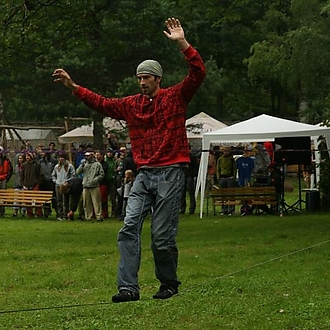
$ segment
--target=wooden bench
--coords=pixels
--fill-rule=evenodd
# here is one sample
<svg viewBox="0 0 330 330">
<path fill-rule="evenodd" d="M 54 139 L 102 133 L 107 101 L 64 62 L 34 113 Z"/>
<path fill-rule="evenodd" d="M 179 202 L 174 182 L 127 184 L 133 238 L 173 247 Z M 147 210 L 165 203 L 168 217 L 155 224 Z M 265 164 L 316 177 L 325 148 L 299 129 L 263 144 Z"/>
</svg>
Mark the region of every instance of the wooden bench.
<svg viewBox="0 0 330 330">
<path fill-rule="evenodd" d="M 271 186 L 259 186 L 245 187 L 225 188 L 221 188 L 214 186 L 211 191 L 207 192 L 207 215 L 208 213 L 209 203 L 209 199 L 211 199 L 213 204 L 213 214 L 216 215 L 216 206 L 237 205 L 242 205 L 247 204 L 251 206 L 272 205 L 277 205 L 279 201 L 279 196 L 275 191 L 275 187 Z"/>
<path fill-rule="evenodd" d="M 0 206 L 9 207 L 42 207 L 44 211 L 45 209 L 50 207 L 53 199 L 53 191 L 46 191 L 24 190 L 18 190 L 9 188 L 7 189 L 0 189 Z"/>
</svg>

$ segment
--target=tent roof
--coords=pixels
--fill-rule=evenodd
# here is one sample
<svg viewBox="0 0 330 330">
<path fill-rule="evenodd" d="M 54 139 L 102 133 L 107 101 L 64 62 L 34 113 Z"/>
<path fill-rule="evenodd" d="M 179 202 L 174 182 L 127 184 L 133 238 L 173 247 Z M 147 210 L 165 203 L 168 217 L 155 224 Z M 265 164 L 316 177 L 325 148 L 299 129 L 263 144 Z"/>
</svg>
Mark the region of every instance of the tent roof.
<svg viewBox="0 0 330 330">
<path fill-rule="evenodd" d="M 259 141 L 274 140 L 274 138 L 285 137 L 320 136 L 326 133 L 324 132 L 330 132 L 330 128 L 302 123 L 263 114 L 258 116 L 222 129 L 202 134 L 205 141 L 211 142 L 215 141 L 228 142 L 254 142 Z"/>
<path fill-rule="evenodd" d="M 92 143 L 93 141 L 93 122 L 89 125 L 84 125 L 76 128 L 64 134 L 59 137 L 59 142 L 62 143 L 75 143 L 79 144 L 88 143 Z M 105 129 L 119 131 L 125 129 L 126 125 L 127 124 L 123 121 L 116 120 L 108 117 L 104 117 L 106 118 L 103 118 L 103 126 Z"/>
<path fill-rule="evenodd" d="M 50 129 L 32 129 L 26 130 L 20 129 L 16 129 L 16 131 L 23 140 L 43 140 L 47 138 L 52 132 Z M 10 140 L 10 136 L 7 130 L 6 131 L 6 138 Z M 13 132 L 14 139 L 18 141 L 18 137 Z"/>
<path fill-rule="evenodd" d="M 207 114 L 203 112 L 200 113 L 186 120 L 186 127 L 187 135 L 188 139 L 195 138 L 202 138 L 203 134 L 204 133 L 209 132 L 220 129 L 226 127 L 227 127 L 227 125 L 215 119 Z"/>
<path fill-rule="evenodd" d="M 89 143 L 93 142 L 93 126 L 91 125 L 84 125 L 82 126 L 74 129 L 64 134 L 59 137 L 59 142 L 62 143 Z"/>
</svg>

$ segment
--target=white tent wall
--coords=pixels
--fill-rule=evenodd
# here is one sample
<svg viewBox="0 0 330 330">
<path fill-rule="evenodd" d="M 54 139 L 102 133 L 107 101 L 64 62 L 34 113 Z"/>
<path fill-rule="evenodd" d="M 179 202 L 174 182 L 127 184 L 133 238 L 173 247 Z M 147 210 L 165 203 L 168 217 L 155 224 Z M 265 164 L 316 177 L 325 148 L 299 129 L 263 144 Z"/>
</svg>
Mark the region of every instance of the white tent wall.
<svg viewBox="0 0 330 330">
<path fill-rule="evenodd" d="M 200 190 L 201 194 L 200 203 L 200 217 L 202 219 L 205 194 L 205 186 L 208 161 L 208 151 L 210 148 L 211 143 L 228 143 L 247 142 L 245 143 L 255 142 L 274 141 L 275 138 L 288 137 L 303 137 L 308 136 L 314 139 L 320 136 L 324 136 L 328 147 L 330 146 L 330 128 L 296 122 L 263 114 L 261 115 L 219 130 L 203 134 L 202 147 L 203 152 L 201 158 L 195 193 L 196 198 Z"/>
</svg>

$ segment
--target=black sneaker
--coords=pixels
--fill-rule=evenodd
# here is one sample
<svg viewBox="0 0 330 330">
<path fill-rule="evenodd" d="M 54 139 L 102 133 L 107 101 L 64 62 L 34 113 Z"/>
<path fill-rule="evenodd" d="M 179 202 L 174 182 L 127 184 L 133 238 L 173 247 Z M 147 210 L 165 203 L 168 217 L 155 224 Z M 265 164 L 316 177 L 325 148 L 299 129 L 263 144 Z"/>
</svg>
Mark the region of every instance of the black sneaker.
<svg viewBox="0 0 330 330">
<path fill-rule="evenodd" d="M 176 288 L 171 287 L 163 285 L 161 285 L 158 292 L 155 294 L 153 296 L 154 299 L 167 299 L 172 297 L 173 295 L 178 294 L 178 289 Z"/>
<path fill-rule="evenodd" d="M 113 296 L 112 297 L 112 302 L 117 303 L 123 302 L 136 301 L 140 299 L 140 297 L 139 293 L 127 290 L 120 290 L 119 293 Z"/>
</svg>

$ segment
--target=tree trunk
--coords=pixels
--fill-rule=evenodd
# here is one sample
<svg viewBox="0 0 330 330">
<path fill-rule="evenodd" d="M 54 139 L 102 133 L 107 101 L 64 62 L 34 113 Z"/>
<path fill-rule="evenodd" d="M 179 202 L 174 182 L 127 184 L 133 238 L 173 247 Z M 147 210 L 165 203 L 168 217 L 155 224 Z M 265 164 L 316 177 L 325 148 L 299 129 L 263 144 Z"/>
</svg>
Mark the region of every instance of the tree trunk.
<svg viewBox="0 0 330 330">
<path fill-rule="evenodd" d="M 94 135 L 93 142 L 93 149 L 96 150 L 104 150 L 103 135 L 104 135 L 103 122 L 103 116 L 94 111 L 93 111 L 91 117 L 92 115 L 93 123 L 94 123 L 93 130 L 93 137 Z"/>
</svg>

